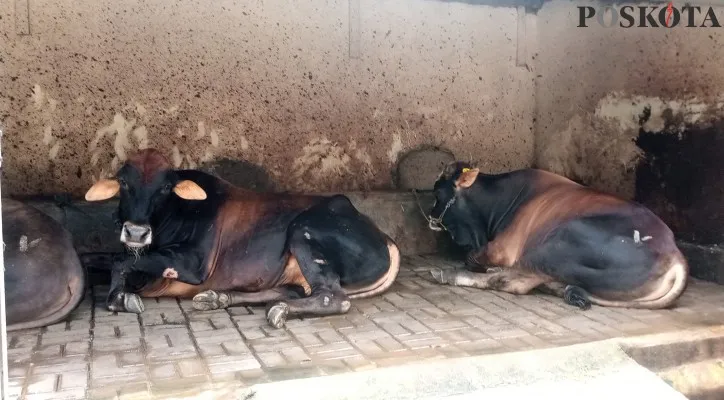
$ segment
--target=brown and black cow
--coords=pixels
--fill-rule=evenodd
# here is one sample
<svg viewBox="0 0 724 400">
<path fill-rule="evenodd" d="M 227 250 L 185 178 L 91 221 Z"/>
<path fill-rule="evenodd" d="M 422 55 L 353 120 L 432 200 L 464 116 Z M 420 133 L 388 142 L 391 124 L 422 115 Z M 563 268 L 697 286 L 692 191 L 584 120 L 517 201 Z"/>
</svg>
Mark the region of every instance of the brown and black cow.
<svg viewBox="0 0 724 400">
<path fill-rule="evenodd" d="M 307 314 L 320 316 L 346 313 L 351 305 L 349 300 L 376 295 L 388 290 L 399 273 L 400 255 L 397 245 L 367 217 L 361 214 L 345 196 L 320 196 L 262 193 L 244 190 L 216 177 L 198 170 L 173 170 L 165 156 L 155 149 L 145 149 L 131 156 L 112 179 L 99 180 L 86 193 L 87 201 L 101 201 L 120 194 L 117 216 L 121 229 L 120 240 L 135 256 L 113 266 L 107 304 L 108 310 L 140 313 L 144 310 L 141 298 L 169 296 L 193 299 L 193 306 L 198 310 L 211 310 L 237 305 L 267 304 L 267 318 L 270 324 L 278 328 L 284 325 L 287 317 Z"/>
<path fill-rule="evenodd" d="M 8 331 L 41 327 L 57 323 L 65 319 L 80 303 L 84 297 L 86 277 L 85 272 L 74 247 L 71 234 L 51 217 L 32 207 L 16 200 L 2 198 L 2 232 L 5 245 L 4 254 L 7 324 Z"/>
<path fill-rule="evenodd" d="M 429 215 L 430 229 L 437 231 L 445 230 L 457 244 L 468 252 L 467 261 L 470 270 L 446 271 L 437 269 L 430 272 L 437 283 L 495 290 L 524 295 L 535 289 L 562 297 L 566 303 L 586 309 L 592 304 L 603 306 L 654 309 L 668 307 L 676 301 L 685 289 L 688 278 L 688 263 L 676 245 L 672 231 L 655 215 L 645 207 L 576 183 L 566 178 L 543 170 L 527 169 L 487 176 L 467 163 L 455 162 L 446 166 L 434 186 L 436 202 Z"/>
</svg>

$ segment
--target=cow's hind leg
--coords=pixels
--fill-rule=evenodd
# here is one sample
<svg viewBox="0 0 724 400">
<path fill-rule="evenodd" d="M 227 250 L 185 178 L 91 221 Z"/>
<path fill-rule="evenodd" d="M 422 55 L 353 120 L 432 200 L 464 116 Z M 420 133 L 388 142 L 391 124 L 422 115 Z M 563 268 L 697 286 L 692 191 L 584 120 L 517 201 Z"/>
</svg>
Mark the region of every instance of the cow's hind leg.
<svg viewBox="0 0 724 400">
<path fill-rule="evenodd" d="M 310 296 L 305 298 L 283 301 L 271 304 L 267 310 L 267 319 L 270 324 L 277 328 L 283 327 L 288 317 L 293 316 L 309 315 L 320 316 L 343 314 L 350 310 L 351 304 L 348 296 L 339 287 L 339 290 L 331 290 L 327 289 L 314 293 Z"/>
<path fill-rule="evenodd" d="M 195 310 L 204 311 L 222 309 L 233 306 L 250 306 L 264 304 L 271 302 L 291 299 L 299 297 L 297 293 L 290 288 L 283 287 L 252 293 L 247 292 L 229 291 L 221 291 L 207 290 L 194 296 L 192 304 Z"/>
<path fill-rule="evenodd" d="M 431 271 L 431 274 L 438 283 L 456 286 L 472 287 L 500 291 L 515 294 L 527 294 L 533 289 L 544 283 L 550 282 L 551 278 L 543 274 L 532 271 L 511 268 L 499 272 L 491 273 L 475 273 L 467 271 L 457 270 L 452 271 L 448 270 L 435 269 Z"/>
<path fill-rule="evenodd" d="M 537 289 L 539 292 L 564 299 L 565 303 L 579 308 L 582 310 L 589 310 L 592 304 L 585 293 L 586 292 L 581 292 L 581 289 L 575 286 L 565 284 L 558 282 L 551 282 L 540 285 Z"/>
<path fill-rule="evenodd" d="M 335 272 L 332 265 L 326 261 L 322 263 L 317 262 L 321 251 L 318 241 L 314 238 L 319 232 L 308 227 L 294 229 L 290 236 L 289 247 L 291 252 L 297 260 L 302 273 L 312 291 L 308 297 L 270 303 L 267 312 L 268 323 L 277 328 L 282 328 L 289 316 L 299 316 L 306 315 L 323 316 L 347 313 L 351 306 L 350 298 L 341 287 L 339 275 Z"/>
</svg>

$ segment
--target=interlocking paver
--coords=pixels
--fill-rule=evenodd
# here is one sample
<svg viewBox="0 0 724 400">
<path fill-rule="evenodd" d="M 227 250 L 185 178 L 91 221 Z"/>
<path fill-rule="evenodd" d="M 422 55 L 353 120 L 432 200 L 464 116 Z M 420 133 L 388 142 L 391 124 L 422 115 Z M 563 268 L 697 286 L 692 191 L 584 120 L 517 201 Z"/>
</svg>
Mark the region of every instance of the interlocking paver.
<svg viewBox="0 0 724 400">
<path fill-rule="evenodd" d="M 368 340 L 382 339 L 383 338 L 390 337 L 390 334 L 386 331 L 379 328 L 372 327 L 361 330 L 351 330 L 347 331 L 344 335 L 348 341 L 353 342 Z M 339 335 L 336 336 L 340 339 L 337 341 L 344 341 Z"/>
<path fill-rule="evenodd" d="M 67 358 L 48 360 L 40 360 L 39 363 L 33 366 L 33 372 L 37 374 L 70 372 L 77 371 L 87 371 L 88 367 L 84 358 L 72 357 L 74 358 Z"/>
<path fill-rule="evenodd" d="M 261 353 L 257 353 L 257 356 L 261 361 L 265 367 L 270 368 L 286 365 L 286 361 L 280 353 L 276 352 L 263 352 Z"/>
<path fill-rule="evenodd" d="M 32 377 L 29 383 L 27 389 L 28 393 L 43 393 L 52 392 L 56 389 L 58 381 L 58 376 L 55 374 L 37 374 Z"/>
<path fill-rule="evenodd" d="M 87 385 L 88 381 L 88 375 L 86 369 L 81 371 L 72 371 L 63 373 L 60 378 L 59 385 L 61 390 L 83 388 L 84 390 Z"/>
<path fill-rule="evenodd" d="M 443 346 L 450 343 L 440 337 L 436 334 L 429 332 L 426 333 L 414 334 L 400 337 L 399 340 L 406 346 L 411 349 L 420 349 L 432 347 Z"/>
<path fill-rule="evenodd" d="M 298 346 L 297 342 L 290 336 L 285 336 L 281 337 L 267 337 L 249 341 L 250 346 L 253 350 L 257 352 L 261 352 L 278 351 L 284 349 Z"/>
<path fill-rule="evenodd" d="M 24 399 L 31 400 L 80 400 L 85 399 L 85 389 L 78 388 L 74 389 L 66 390 L 49 393 L 44 393 L 28 394 Z"/>
<path fill-rule="evenodd" d="M 228 355 L 224 348 L 219 344 L 200 344 L 199 347 L 202 356 L 207 357 L 215 357 L 219 356 Z"/>
<path fill-rule="evenodd" d="M 175 364 L 167 363 L 163 363 L 159 364 L 151 364 L 149 368 L 151 379 L 156 380 L 160 380 L 178 377 L 178 375 Z"/>
<path fill-rule="evenodd" d="M 282 350 L 281 353 L 284 357 L 289 363 L 294 364 L 306 363 L 312 360 L 310 357 L 305 351 L 302 347 L 293 347 L 295 348 L 290 348 Z"/>
<path fill-rule="evenodd" d="M 9 333 L 10 399 L 125 399 L 161 398 L 175 394 L 188 395 L 223 384 L 225 389 L 276 380 L 360 370 L 432 360 L 565 345 L 634 334 L 661 332 L 724 318 L 724 291 L 717 285 L 693 280 L 676 309 L 658 311 L 634 310 L 593 307 L 585 312 L 565 304 L 561 299 L 547 295 L 516 296 L 504 293 L 438 285 L 427 279 L 432 267 L 456 268 L 461 264 L 427 256 L 405 258 L 397 283 L 389 291 L 377 297 L 353 301 L 353 306 L 347 314 L 322 318 L 290 319 L 284 329 L 274 329 L 267 324 L 263 307 L 237 307 L 209 312 L 196 312 L 188 300 L 164 299 L 145 299 L 146 310 L 142 315 L 110 313 L 104 307 L 107 287 L 97 286 L 66 322 L 44 328 Z"/>
<path fill-rule="evenodd" d="M 23 391 L 23 383 L 24 379 L 9 379 L 8 398 L 12 399 L 15 398 L 19 398 L 21 395 Z"/>
<path fill-rule="evenodd" d="M 403 350 L 406 348 L 400 343 L 399 338 L 395 338 L 389 337 L 391 338 L 381 338 L 374 341 L 387 352 L 390 353 Z"/>
<path fill-rule="evenodd" d="M 95 338 L 93 342 L 93 347 L 94 351 L 114 352 L 117 351 L 141 351 L 141 345 L 142 347 L 141 339 L 137 337 L 130 337 L 126 338 Z"/>
<path fill-rule="evenodd" d="M 198 358 L 191 359 L 187 359 L 179 360 L 176 363 L 180 372 L 182 377 L 189 377 L 203 375 L 207 375 L 207 365 L 202 359 Z"/>
<path fill-rule="evenodd" d="M 303 333 L 301 334 L 295 334 L 296 339 L 300 342 L 301 345 L 309 347 L 317 346 L 323 344 L 322 340 L 315 334 L 311 333 Z"/>
<path fill-rule="evenodd" d="M 250 355 L 245 356 L 232 356 L 218 357 L 206 360 L 207 363 L 211 372 L 227 371 L 240 371 L 253 370 L 261 368 L 259 361 L 254 357 Z"/>
<path fill-rule="evenodd" d="M 114 354 L 108 354 L 95 357 L 95 359 L 91 362 L 92 374 L 93 378 L 115 377 L 128 376 L 139 376 L 144 374 L 144 366 L 128 366 L 124 367 L 120 366 L 118 359 L 118 355 Z"/>
<path fill-rule="evenodd" d="M 57 357 L 61 356 L 61 345 L 56 344 L 54 345 L 44 345 L 38 348 L 34 353 L 40 358 L 48 358 Z"/>
</svg>

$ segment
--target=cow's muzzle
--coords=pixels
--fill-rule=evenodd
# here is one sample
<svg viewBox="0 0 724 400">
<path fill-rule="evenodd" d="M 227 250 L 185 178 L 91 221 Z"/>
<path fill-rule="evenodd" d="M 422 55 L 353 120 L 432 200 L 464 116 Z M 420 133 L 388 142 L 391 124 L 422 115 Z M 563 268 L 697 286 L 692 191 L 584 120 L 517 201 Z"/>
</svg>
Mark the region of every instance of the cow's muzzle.
<svg viewBox="0 0 724 400">
<path fill-rule="evenodd" d="M 130 248 L 141 248 L 150 245 L 152 241 L 152 230 L 150 225 L 145 224 L 141 225 L 126 221 L 123 225 L 121 232 L 120 241 Z"/>
<path fill-rule="evenodd" d="M 430 229 L 434 231 L 438 231 L 447 230 L 445 226 L 442 221 L 445 214 L 454 203 L 455 203 L 456 199 L 455 197 L 452 197 L 446 204 L 443 210 L 438 217 L 435 218 L 431 215 L 428 216 L 427 219 L 429 223 L 428 225 Z"/>
</svg>

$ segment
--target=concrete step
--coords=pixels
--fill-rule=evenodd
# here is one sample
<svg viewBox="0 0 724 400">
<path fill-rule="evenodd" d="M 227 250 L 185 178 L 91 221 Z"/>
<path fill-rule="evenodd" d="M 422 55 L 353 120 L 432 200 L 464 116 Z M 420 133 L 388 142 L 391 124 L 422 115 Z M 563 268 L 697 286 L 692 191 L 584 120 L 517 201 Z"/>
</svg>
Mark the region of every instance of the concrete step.
<svg viewBox="0 0 724 400">
<path fill-rule="evenodd" d="M 703 329 L 696 329 L 631 338 L 622 343 L 622 348 L 630 357 L 643 366 L 655 372 L 664 371 L 678 366 L 706 361 L 715 359 L 724 358 L 724 326 L 719 326 Z"/>
<path fill-rule="evenodd" d="M 635 362 L 622 351 L 615 340 L 539 350 L 415 363 L 409 365 L 334 375 L 254 385 L 235 393 L 236 398 L 247 398 L 255 400 L 275 400 L 287 397 L 292 392 L 296 400 L 429 400 L 438 399 L 463 400 L 484 399 L 489 400 L 534 399 L 541 400 L 559 400 L 563 398 L 584 398 L 590 400 L 637 400 L 641 398 L 639 393 L 646 393 L 647 397 L 658 400 L 686 400 L 685 396 L 668 385 L 654 373 Z"/>
<path fill-rule="evenodd" d="M 678 366 L 659 372 L 657 375 L 675 389 L 683 394 L 690 400 L 717 400 L 724 399 L 724 358 L 708 360 Z"/>
<path fill-rule="evenodd" d="M 639 364 L 654 372 L 664 381 L 691 400 L 719 400 L 724 399 L 724 327 L 719 326 L 706 329 L 699 329 L 671 334 L 652 335 L 627 341 L 622 347 L 627 354 Z"/>
<path fill-rule="evenodd" d="M 412 364 L 354 372 L 257 384 L 249 387 L 230 387 L 224 394 L 217 389 L 208 392 L 164 397 L 164 399 L 265 400 L 276 400 L 288 397 L 293 392 L 295 400 L 477 400 L 509 400 L 518 399 L 559 400 L 563 398 L 584 398 L 588 400 L 640 400 L 643 392 L 646 398 L 661 400 L 697 400 L 724 399 L 720 385 L 724 385 L 724 359 L 723 350 L 724 326 L 714 326 L 624 339 L 620 338 L 563 347 L 432 361 L 419 361 Z"/>
</svg>

